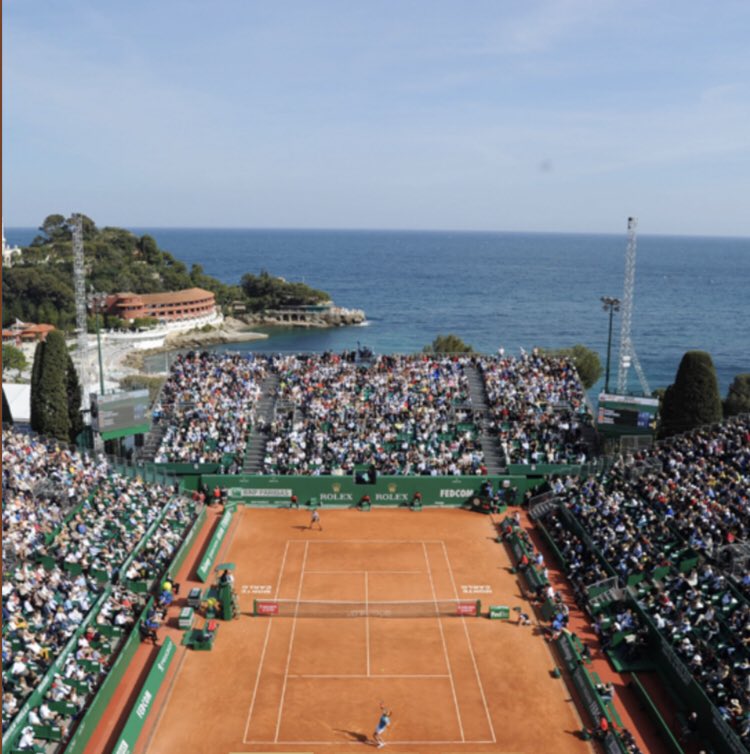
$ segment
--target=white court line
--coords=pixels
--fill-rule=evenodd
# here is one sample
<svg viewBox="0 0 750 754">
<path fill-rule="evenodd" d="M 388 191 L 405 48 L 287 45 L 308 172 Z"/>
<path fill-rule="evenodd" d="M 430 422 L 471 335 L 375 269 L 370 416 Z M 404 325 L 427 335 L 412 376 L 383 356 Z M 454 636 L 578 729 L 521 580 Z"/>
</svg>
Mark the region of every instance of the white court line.
<svg viewBox="0 0 750 754">
<path fill-rule="evenodd" d="M 379 574 L 421 574 L 426 573 L 422 570 L 377 570 L 369 569 L 368 571 L 347 569 L 345 570 L 307 570 L 305 574 L 354 574 L 358 573 L 365 574 L 371 572 Z"/>
<path fill-rule="evenodd" d="M 402 544 L 408 544 L 419 545 L 424 543 L 431 544 L 440 544 L 443 540 L 375 540 L 371 539 L 359 540 L 326 540 L 317 538 L 313 541 L 308 542 L 313 545 L 322 544 Z"/>
<path fill-rule="evenodd" d="M 483 688 L 472 644 L 469 636 L 465 617 L 461 615 L 461 620 L 466 638 L 480 691 L 485 712 L 494 744 L 496 741 L 496 736 L 490 715 L 487 700 Z M 455 596 L 458 600 L 458 595 L 456 583 L 454 578 L 452 566 L 449 559 L 446 546 L 442 541 L 442 546 L 444 555 L 452 583 Z"/>
<path fill-rule="evenodd" d="M 243 736 L 243 743 L 246 743 L 245 738 L 246 738 L 256 699 L 266 651 L 268 645 L 271 627 L 273 621 L 269 621 L 267 628 L 261 656 L 254 687 Z M 286 562 L 290 541 L 287 540 L 277 581 L 274 598 L 278 597 L 280 585 Z"/>
<path fill-rule="evenodd" d="M 441 619 L 438 612 L 437 603 L 437 598 L 428 555 L 425 541 L 423 544 L 423 550 L 428 572 L 430 584 L 435 604 L 436 616 L 443 646 L 444 654 L 447 667 L 450 677 L 450 681 L 461 737 L 461 741 L 465 742 L 465 736 L 461 718 L 453 676 Z"/>
<path fill-rule="evenodd" d="M 426 741 L 408 740 L 393 740 L 389 739 L 388 744 L 405 746 L 414 745 L 450 745 L 469 744 L 473 745 L 477 744 L 491 744 L 497 742 L 490 740 L 467 740 L 463 741 L 455 740 L 430 740 Z M 317 746 L 346 745 L 351 746 L 353 742 L 349 741 L 313 740 L 296 740 L 292 741 L 280 741 L 274 742 L 280 745 L 291 746 L 295 745 L 304 746 L 319 745 Z M 268 745 L 270 741 L 264 740 L 252 740 L 243 742 L 250 745 Z M 522 754 L 524 753 L 505 752 L 502 754 Z"/>
<path fill-rule="evenodd" d="M 369 617 L 367 608 L 368 602 L 368 572 L 365 570 L 364 575 L 365 608 L 365 622 L 366 644 L 366 663 L 367 675 L 369 678 L 371 669 L 370 662 L 370 646 L 369 623 Z"/>
<path fill-rule="evenodd" d="M 297 613 L 300 606 L 296 605 L 289 642 L 288 652 L 284 676 L 284 680 L 277 718 L 277 723 L 274 742 L 278 742 L 278 738 L 280 729 L 284 701 L 288 678 L 297 621 Z M 297 598 L 298 602 L 301 598 L 302 589 L 305 572 L 305 566 L 307 558 L 309 546 L 309 541 L 306 540 L 301 569 Z"/>
<path fill-rule="evenodd" d="M 372 674 L 365 675 L 361 674 L 290 674 L 288 678 L 346 679 L 379 678 L 393 678 L 400 679 L 404 678 L 413 679 L 449 679 L 451 676 L 447 674 Z"/>
</svg>

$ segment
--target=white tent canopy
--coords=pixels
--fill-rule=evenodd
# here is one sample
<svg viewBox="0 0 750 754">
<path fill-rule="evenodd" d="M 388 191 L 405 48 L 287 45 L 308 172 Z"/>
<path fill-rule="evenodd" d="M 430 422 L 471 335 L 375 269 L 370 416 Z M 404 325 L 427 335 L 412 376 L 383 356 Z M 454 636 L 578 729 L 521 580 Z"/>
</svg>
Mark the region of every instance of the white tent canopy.
<svg viewBox="0 0 750 754">
<path fill-rule="evenodd" d="M 11 412 L 14 422 L 19 423 L 28 423 L 30 420 L 30 384 L 25 384 L 7 383 L 3 382 L 2 387 L 5 393 Z"/>
</svg>

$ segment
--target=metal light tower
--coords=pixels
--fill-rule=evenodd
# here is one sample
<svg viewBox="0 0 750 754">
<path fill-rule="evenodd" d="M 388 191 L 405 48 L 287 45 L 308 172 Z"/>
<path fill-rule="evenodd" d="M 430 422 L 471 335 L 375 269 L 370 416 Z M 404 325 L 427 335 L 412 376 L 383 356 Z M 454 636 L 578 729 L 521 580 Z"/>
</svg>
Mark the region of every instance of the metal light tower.
<svg viewBox="0 0 750 754">
<path fill-rule="evenodd" d="M 632 344 L 631 331 L 635 274 L 637 220 L 633 217 L 628 217 L 628 240 L 625 264 L 625 275 L 622 305 L 622 309 L 617 389 L 619 394 L 623 395 L 627 394 L 628 376 L 628 371 L 631 364 L 635 367 L 644 395 L 650 395 L 651 391 Z"/>
<path fill-rule="evenodd" d="M 605 381 L 604 392 L 608 394 L 609 392 L 610 364 L 611 362 L 611 348 L 612 338 L 613 318 L 614 312 L 620 311 L 620 299 L 609 297 L 601 297 L 601 301 L 603 305 L 604 311 L 609 311 L 609 326 L 608 333 Z"/>
<path fill-rule="evenodd" d="M 87 374 L 89 359 L 89 345 L 87 329 L 87 304 L 85 284 L 84 250 L 83 243 L 82 216 L 75 212 L 72 217 L 72 235 L 74 262 L 74 281 L 76 317 L 78 364 L 80 382 L 83 393 L 82 407 L 85 411 L 89 406 L 89 395 Z"/>
</svg>

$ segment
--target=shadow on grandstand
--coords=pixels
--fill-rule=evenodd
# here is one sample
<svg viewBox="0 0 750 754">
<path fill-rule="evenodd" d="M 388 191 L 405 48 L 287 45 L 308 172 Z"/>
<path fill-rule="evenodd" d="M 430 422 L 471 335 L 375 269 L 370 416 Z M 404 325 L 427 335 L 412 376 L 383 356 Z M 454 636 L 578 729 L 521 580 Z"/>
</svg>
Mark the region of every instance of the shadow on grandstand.
<svg viewBox="0 0 750 754">
<path fill-rule="evenodd" d="M 334 729 L 334 732 L 338 732 L 343 733 L 349 737 L 352 741 L 356 741 L 365 744 L 370 743 L 370 737 L 367 735 L 357 731 L 353 731 L 341 729 Z"/>
</svg>

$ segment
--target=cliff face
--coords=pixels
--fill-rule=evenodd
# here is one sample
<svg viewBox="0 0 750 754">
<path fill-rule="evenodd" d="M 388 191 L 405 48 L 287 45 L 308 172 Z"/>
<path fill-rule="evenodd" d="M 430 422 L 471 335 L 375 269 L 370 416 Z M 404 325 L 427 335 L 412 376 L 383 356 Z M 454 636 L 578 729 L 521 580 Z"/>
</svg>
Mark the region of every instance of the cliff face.
<svg viewBox="0 0 750 754">
<path fill-rule="evenodd" d="M 311 311 L 300 308 L 269 310 L 255 314 L 244 314 L 239 317 L 246 323 L 252 325 L 270 325 L 302 327 L 334 327 L 360 324 L 366 321 L 365 311 L 358 309 L 348 309 L 332 306 L 324 309 Z"/>
</svg>

